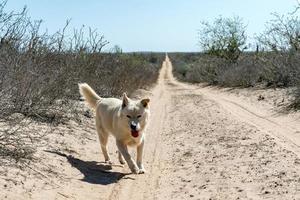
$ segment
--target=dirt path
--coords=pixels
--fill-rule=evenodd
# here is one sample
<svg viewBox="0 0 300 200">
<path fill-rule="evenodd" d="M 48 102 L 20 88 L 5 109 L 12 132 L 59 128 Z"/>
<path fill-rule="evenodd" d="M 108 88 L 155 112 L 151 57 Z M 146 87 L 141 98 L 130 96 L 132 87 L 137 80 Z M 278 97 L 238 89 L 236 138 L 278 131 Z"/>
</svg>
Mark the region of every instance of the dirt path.
<svg viewBox="0 0 300 200">
<path fill-rule="evenodd" d="M 175 80 L 170 72 L 172 67 L 171 63 L 167 61 L 169 81 L 166 82 L 171 100 L 171 109 L 168 114 L 168 125 L 171 129 L 165 137 L 169 144 L 165 144 L 168 157 L 166 167 L 162 172 L 162 176 L 160 180 L 159 193 L 161 198 L 182 199 L 188 198 L 197 199 L 263 199 L 267 198 L 274 199 L 300 199 L 300 153 L 300 126 L 299 119 L 294 116 L 284 115 L 273 112 L 272 107 L 263 107 L 248 102 L 240 98 L 218 90 L 181 83 Z"/>
<path fill-rule="evenodd" d="M 50 152 L 40 151 L 41 157 L 45 157 L 44 164 L 57 173 L 38 178 L 32 176 L 23 181 L 23 189 L 19 192 L 12 187 L 6 186 L 5 192 L 0 195 L 0 199 L 116 199 L 219 199 L 300 199 L 300 130 L 299 121 L 295 116 L 281 115 L 275 115 L 270 108 L 266 107 L 261 108 L 242 99 L 217 90 L 179 82 L 175 80 L 172 74 L 172 66 L 167 56 L 163 63 L 157 86 L 151 92 L 151 123 L 148 127 L 144 157 L 147 173 L 142 175 L 131 175 L 127 166 L 123 167 L 116 164 L 111 169 L 103 163 L 97 161 L 103 160 L 94 128 L 93 122 L 90 118 L 81 127 L 76 124 L 70 125 L 70 129 L 62 128 L 58 131 L 64 132 L 69 131 L 77 127 L 71 134 L 63 135 L 57 143 L 66 145 L 63 150 Z M 113 161 L 117 162 L 116 149 L 112 138 L 109 145 Z"/>
<path fill-rule="evenodd" d="M 167 57 L 162 68 L 158 86 L 155 88 L 152 103 L 152 125 L 148 131 L 147 150 L 145 156 L 149 170 L 148 174 L 136 177 L 134 181 L 125 180 L 120 181 L 112 192 L 114 199 L 226 199 L 260 199 L 269 198 L 285 199 L 300 198 L 300 162 L 299 158 L 300 128 L 298 121 L 291 117 L 274 115 L 267 108 L 263 110 L 224 93 L 193 85 L 181 83 L 175 80 L 172 74 L 172 65 Z"/>
</svg>

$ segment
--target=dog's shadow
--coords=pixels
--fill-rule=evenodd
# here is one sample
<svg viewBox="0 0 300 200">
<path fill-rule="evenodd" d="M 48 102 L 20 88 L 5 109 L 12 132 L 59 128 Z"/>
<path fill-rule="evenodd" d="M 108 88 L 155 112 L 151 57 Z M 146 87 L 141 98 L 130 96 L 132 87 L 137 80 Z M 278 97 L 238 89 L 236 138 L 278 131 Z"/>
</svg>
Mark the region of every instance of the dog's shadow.
<svg viewBox="0 0 300 200">
<path fill-rule="evenodd" d="M 75 157 L 71 155 L 67 155 L 63 153 L 57 151 L 45 150 L 45 152 L 52 153 L 66 158 L 69 163 L 70 163 L 72 167 L 74 167 L 80 171 L 84 176 L 84 178 L 80 180 L 93 184 L 96 184 L 107 185 L 118 182 L 121 179 L 127 175 L 131 174 L 129 173 L 123 173 L 119 172 L 107 171 L 112 169 L 112 166 L 107 164 L 101 163 L 94 161 L 84 161 Z"/>
</svg>

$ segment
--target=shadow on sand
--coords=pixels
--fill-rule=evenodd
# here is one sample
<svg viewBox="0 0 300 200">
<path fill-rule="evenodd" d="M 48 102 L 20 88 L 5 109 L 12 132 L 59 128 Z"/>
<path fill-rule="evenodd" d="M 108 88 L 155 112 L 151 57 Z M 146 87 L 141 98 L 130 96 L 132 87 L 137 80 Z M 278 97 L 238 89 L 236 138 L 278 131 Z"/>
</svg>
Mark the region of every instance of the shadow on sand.
<svg viewBox="0 0 300 200">
<path fill-rule="evenodd" d="M 71 155 L 67 155 L 63 153 L 57 151 L 45 150 L 45 152 L 52 153 L 66 158 L 69 163 L 70 163 L 72 167 L 74 167 L 80 171 L 84 176 L 84 178 L 80 180 L 93 184 L 96 184 L 107 185 L 118 182 L 121 179 L 125 176 L 131 174 L 129 173 L 124 173 L 108 171 L 112 169 L 113 168 L 109 165 L 105 163 L 101 163 L 94 161 L 84 161 L 75 157 Z"/>
</svg>

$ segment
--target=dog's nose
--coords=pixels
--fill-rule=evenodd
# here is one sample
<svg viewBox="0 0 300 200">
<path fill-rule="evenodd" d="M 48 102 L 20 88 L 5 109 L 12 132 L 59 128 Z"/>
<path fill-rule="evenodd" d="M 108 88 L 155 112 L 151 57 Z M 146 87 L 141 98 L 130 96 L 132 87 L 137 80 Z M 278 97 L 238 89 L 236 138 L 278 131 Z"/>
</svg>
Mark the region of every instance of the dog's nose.
<svg viewBox="0 0 300 200">
<path fill-rule="evenodd" d="M 135 124 L 131 124 L 130 126 L 132 130 L 136 130 L 137 126 Z"/>
</svg>

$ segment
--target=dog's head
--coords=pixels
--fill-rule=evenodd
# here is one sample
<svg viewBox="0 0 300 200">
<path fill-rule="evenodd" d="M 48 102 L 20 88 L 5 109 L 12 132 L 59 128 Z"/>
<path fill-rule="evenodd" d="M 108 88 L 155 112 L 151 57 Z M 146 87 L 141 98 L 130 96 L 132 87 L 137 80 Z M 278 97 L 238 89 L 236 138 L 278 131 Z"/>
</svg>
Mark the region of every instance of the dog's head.
<svg viewBox="0 0 300 200">
<path fill-rule="evenodd" d="M 150 114 L 149 105 L 150 100 L 151 99 L 147 98 L 140 100 L 131 100 L 131 99 L 127 97 L 126 93 L 123 94 L 122 105 L 122 109 L 121 114 L 124 121 L 127 122 L 127 130 L 131 131 L 130 132 L 133 137 L 138 137 L 140 134 L 144 129 L 147 123 Z"/>
</svg>

